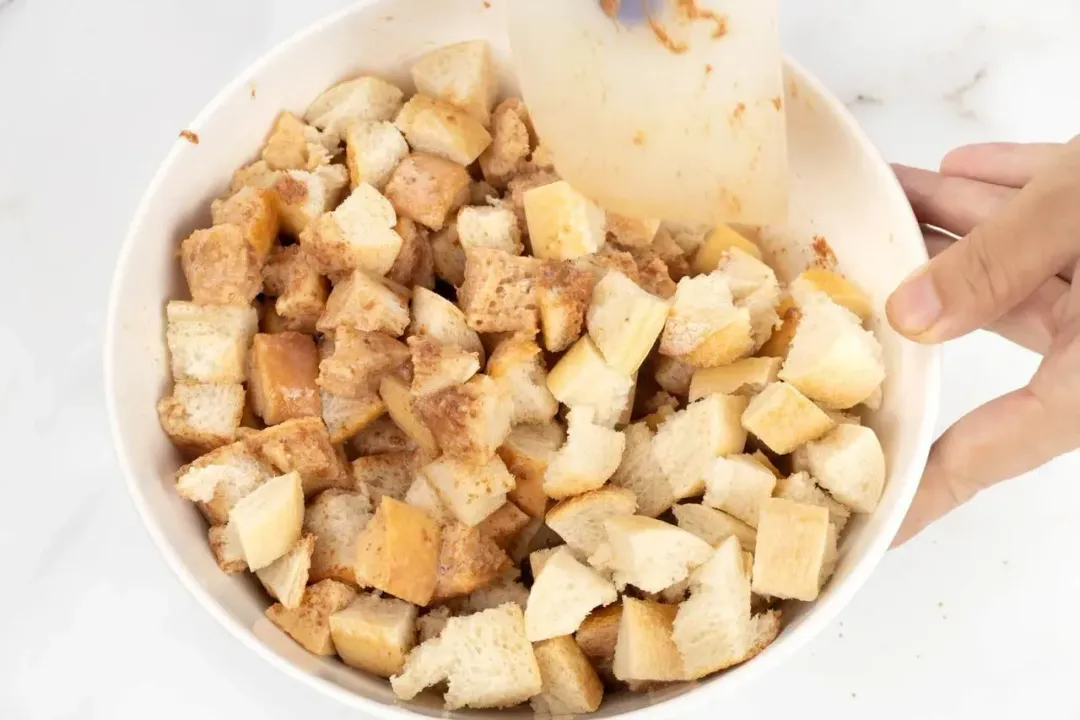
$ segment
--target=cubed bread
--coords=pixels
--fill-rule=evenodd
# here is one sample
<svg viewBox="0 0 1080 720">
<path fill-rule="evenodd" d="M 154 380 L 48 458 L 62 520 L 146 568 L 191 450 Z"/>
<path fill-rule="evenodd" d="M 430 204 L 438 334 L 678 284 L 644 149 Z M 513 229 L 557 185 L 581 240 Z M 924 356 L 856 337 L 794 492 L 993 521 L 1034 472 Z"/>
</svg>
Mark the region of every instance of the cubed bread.
<svg viewBox="0 0 1080 720">
<path fill-rule="evenodd" d="M 294 609 L 300 606 L 308 581 L 312 555 L 315 543 L 315 535 L 305 533 L 301 538 L 289 551 L 269 565 L 256 572 L 257 577 L 272 598 L 276 599 L 285 608 Z"/>
<path fill-rule="evenodd" d="M 663 330 L 669 310 L 669 303 L 646 292 L 620 272 L 613 271 L 606 274 L 595 287 L 587 313 L 587 326 L 590 337 L 607 363 L 622 374 L 629 375 L 638 370 Z"/>
<path fill-rule="evenodd" d="M 325 91 L 312 102 L 304 114 L 304 119 L 317 128 L 339 136 L 344 134 L 350 124 L 359 121 L 388 121 L 394 118 L 402 106 L 404 95 L 397 86 L 375 77 L 365 76 L 342 82 Z"/>
<path fill-rule="evenodd" d="M 213 555 L 220 569 L 227 574 L 237 574 L 248 570 L 239 538 L 235 532 L 228 524 L 223 525 L 212 525 L 208 531 L 209 544 Z"/>
<path fill-rule="evenodd" d="M 718 456 L 742 452 L 746 439 L 746 431 L 739 422 L 748 401 L 746 397 L 715 394 L 693 403 L 670 417 L 659 426 L 654 439 L 654 454 L 670 484 L 675 498 L 682 499 L 701 494 L 705 489 L 705 478 Z"/>
<path fill-rule="evenodd" d="M 448 621 L 453 614 L 450 608 L 446 605 L 440 605 L 432 608 L 418 617 L 416 623 L 418 637 L 418 641 L 422 643 L 436 637 L 442 633 Z"/>
<path fill-rule="evenodd" d="M 536 285 L 542 263 L 535 258 L 517 256 L 489 248 L 477 247 L 465 250 L 466 260 L 465 279 L 458 291 L 458 301 L 470 327 L 479 332 L 525 331 L 533 333 L 538 329 L 539 321 Z"/>
<path fill-rule="evenodd" d="M 514 485 L 514 479 L 498 456 L 493 457 L 485 463 L 477 465 L 444 456 L 418 470 L 419 476 L 428 482 L 455 517 L 465 525 L 476 526 L 505 503 L 507 493 Z"/>
<path fill-rule="evenodd" d="M 552 558 L 555 554 L 566 551 L 568 546 L 564 544 L 553 547 L 538 549 L 529 554 L 528 558 L 530 570 L 534 579 L 538 577 L 541 573 L 548 560 Z"/>
<path fill-rule="evenodd" d="M 609 272 L 620 272 L 636 284 L 639 280 L 637 265 L 633 255 L 627 252 L 619 250 L 612 246 L 604 246 L 597 252 L 581 256 L 573 260 L 573 264 L 592 273 L 594 280 L 594 288 Z"/>
<path fill-rule="evenodd" d="M 386 196 L 399 214 L 418 222 L 435 231 L 441 230 L 455 211 L 468 201 L 471 179 L 465 166 L 441 157 L 423 152 L 414 152 L 401 161 L 393 171 L 385 187 Z"/>
<path fill-rule="evenodd" d="M 317 495 L 306 509 L 302 529 L 316 538 L 312 554 L 309 573 L 312 581 L 331 579 L 355 585 L 355 551 L 357 538 L 372 518 L 372 505 L 368 492 L 337 489 L 331 488 Z"/>
<path fill-rule="evenodd" d="M 789 351 L 779 374 L 780 379 L 787 381 L 807 397 L 828 409 L 843 410 L 853 407 L 871 396 L 881 384 L 885 375 L 880 344 L 871 332 L 863 329 L 858 317 L 846 309 L 828 299 L 821 298 L 800 307 L 801 317 L 796 328 Z"/>
<path fill-rule="evenodd" d="M 792 283 L 790 289 L 792 297 L 799 306 L 810 304 L 819 299 L 817 294 L 823 294 L 835 303 L 847 309 L 864 322 L 872 316 L 873 308 L 869 296 L 851 280 L 833 270 L 822 268 L 810 268 L 801 273 Z"/>
<path fill-rule="evenodd" d="M 337 653 L 345 664 L 385 678 L 400 672 L 404 666 L 406 656 L 416 642 L 416 628 L 417 610 L 416 606 L 395 598 L 380 597 L 376 594 L 360 593 L 349 606 L 332 614 L 329 619 L 330 635 Z"/>
<path fill-rule="evenodd" d="M 402 239 L 402 246 L 393 265 L 386 275 L 387 279 L 408 288 L 422 287 L 433 290 L 435 284 L 435 273 L 433 252 L 428 237 L 428 230 L 408 218 L 400 217 L 395 227 L 395 231 Z"/>
<path fill-rule="evenodd" d="M 761 465 L 770 471 L 778 480 L 784 475 L 783 474 L 772 461 L 761 449 L 756 449 L 750 456 Z"/>
<path fill-rule="evenodd" d="M 348 326 L 366 332 L 382 332 L 396 337 L 402 335 L 409 323 L 409 312 L 407 300 L 399 295 L 383 281 L 361 270 L 357 270 L 335 285 L 328 299 L 325 311 L 318 321 L 317 328 L 323 332 L 330 331 L 342 326 Z"/>
<path fill-rule="evenodd" d="M 466 596 L 449 601 L 448 605 L 455 610 L 454 614 L 462 615 L 480 612 L 498 607 L 507 603 L 514 603 L 524 611 L 528 598 L 529 592 L 520 581 L 520 569 L 512 567 L 489 584 L 475 590 Z"/>
<path fill-rule="evenodd" d="M 776 480 L 772 472 L 748 455 L 733 455 L 726 457 L 715 458 L 705 477 L 706 491 L 703 502 L 709 506 L 726 512 L 752 527 L 756 527 L 762 503 L 772 495 Z"/>
<path fill-rule="evenodd" d="M 246 563 L 251 570 L 256 571 L 269 565 L 290 550 L 300 538 L 304 512 L 304 497 L 299 473 L 291 472 L 284 475 L 267 480 L 237 502 L 229 513 L 229 523 L 239 539 Z"/>
<path fill-rule="evenodd" d="M 320 391 L 323 421 L 327 427 L 331 443 L 336 444 L 345 442 L 363 430 L 386 412 L 386 406 L 378 395 L 373 393 L 357 398 L 342 396 Z"/>
<path fill-rule="evenodd" d="M 176 488 L 181 497 L 198 504 L 200 510 L 212 525 L 224 525 L 228 520 L 231 510 L 244 497 L 275 475 L 274 469 L 245 442 L 240 441 L 217 449 L 180 468 L 176 474 Z"/>
<path fill-rule="evenodd" d="M 559 500 L 594 490 L 604 485 L 619 466 L 625 446 L 625 438 L 622 433 L 594 423 L 595 412 L 589 407 L 577 407 L 571 409 L 568 415 L 568 439 L 565 445 L 552 457 L 544 477 L 543 489 L 547 496 Z"/>
<path fill-rule="evenodd" d="M 402 673 L 391 678 L 391 686 L 399 698 L 410 700 L 422 690 L 445 680 L 449 681 L 445 700 L 447 709 L 512 707 L 542 692 L 542 680 L 532 647 L 527 638 L 522 610 L 512 602 L 502 606 L 464 617 L 450 617 L 441 635 L 418 646 L 409 655 Z"/>
<path fill-rule="evenodd" d="M 824 412 L 788 382 L 777 382 L 770 384 L 750 401 L 742 417 L 742 426 L 756 437 L 775 453 L 782 455 L 790 453 L 800 446 L 823 435 L 835 426 L 835 422 Z"/>
<path fill-rule="evenodd" d="M 516 216 L 511 208 L 499 206 L 465 206 L 458 212 L 456 224 L 460 244 L 464 248 L 484 247 L 499 250 L 514 255 L 520 255 L 523 250 L 521 235 Z"/>
<path fill-rule="evenodd" d="M 624 374 L 607 364 L 589 336 L 583 336 L 570 348 L 549 372 L 547 381 L 548 387 L 556 399 L 571 408 L 591 408 L 595 413 L 595 423 L 610 428 L 616 424 L 629 402 L 633 381 L 629 374 Z"/>
<path fill-rule="evenodd" d="M 669 509 L 675 501 L 674 492 L 656 457 L 653 441 L 654 433 L 644 422 L 629 425 L 623 432 L 625 439 L 625 447 L 618 467 L 611 479 L 611 484 L 629 489 L 634 492 L 637 499 L 637 513 L 647 517 L 656 517 Z"/>
<path fill-rule="evenodd" d="M 374 503 L 380 502 L 382 496 L 386 495 L 398 500 L 404 501 L 406 494 L 414 479 L 419 460 L 419 454 L 414 451 L 405 451 L 358 457 L 352 463 L 353 476 L 357 487 L 366 488 Z"/>
<path fill-rule="evenodd" d="M 280 221 L 274 194 L 266 187 L 249 187 L 240 189 L 229 197 L 213 201 L 211 205 L 211 217 L 214 225 L 232 225 L 238 228 L 248 243 L 253 249 L 258 263 L 265 262 L 276 242 L 280 225 Z"/>
<path fill-rule="evenodd" d="M 729 537 L 736 537 L 743 549 L 748 552 L 753 552 L 756 541 L 756 529 L 723 511 L 698 503 L 682 503 L 673 506 L 672 511 L 680 528 L 692 533 L 714 547 L 718 546 Z"/>
<path fill-rule="evenodd" d="M 339 275 L 359 268 L 377 275 L 384 275 L 391 269 L 402 247 L 402 238 L 395 230 L 397 216 L 391 203 L 372 186 L 361 182 L 336 209 L 308 225 L 300 235 L 300 242 L 319 272 L 329 275 Z"/>
<path fill-rule="evenodd" d="M 416 475 L 412 483 L 406 491 L 404 503 L 421 510 L 442 526 L 453 522 L 455 519 L 437 493 L 423 476 Z"/>
<path fill-rule="evenodd" d="M 437 523 L 421 510 L 384 495 L 374 516 L 356 540 L 356 557 L 355 570 L 357 583 L 362 587 L 372 587 L 417 605 L 425 606 L 430 602 L 435 591 L 439 567 L 440 529 Z"/>
<path fill-rule="evenodd" d="M 776 309 L 781 301 L 782 293 L 774 271 L 757 257 L 737 247 L 732 247 L 725 251 L 715 272 L 727 280 L 736 308 L 745 309 L 749 312 L 755 349 L 760 348 L 780 323 Z"/>
<path fill-rule="evenodd" d="M 181 243 L 180 254 L 181 266 L 194 302 L 203 305 L 248 305 L 261 290 L 261 265 L 254 248 L 250 245 L 239 227 L 230 223 L 196 231 Z"/>
<path fill-rule="evenodd" d="M 688 397 L 691 402 L 716 393 L 731 395 L 745 395 L 752 396 L 761 392 L 768 384 L 776 381 L 783 360 L 775 357 L 753 357 L 744 359 L 722 367 L 696 369 L 691 380 Z"/>
<path fill-rule="evenodd" d="M 533 254 L 538 258 L 556 260 L 567 260 L 599 251 L 605 242 L 606 219 L 604 211 L 564 181 L 558 181 L 528 190 L 523 196 L 524 207 Z"/>
<path fill-rule="evenodd" d="M 271 622 L 285 632 L 308 651 L 316 655 L 329 656 L 334 654 L 335 650 L 331 635 L 329 621 L 330 616 L 348 606 L 357 596 L 356 590 L 348 585 L 332 580 L 324 580 L 311 586 L 305 591 L 300 606 L 294 609 L 285 608 L 281 603 L 275 603 L 266 610 L 266 615 Z"/>
<path fill-rule="evenodd" d="M 752 588 L 755 593 L 779 598 L 812 601 L 816 599 L 819 592 L 829 533 L 829 513 L 824 507 L 802 504 L 780 498 L 771 498 L 762 504 L 754 555 Z"/>
<path fill-rule="evenodd" d="M 223 305 L 199 305 L 193 302 L 171 301 L 166 305 L 167 337 L 173 381 L 232 384 L 246 380 L 247 353 L 258 325 L 258 316 L 255 308 Z"/>
<path fill-rule="evenodd" d="M 416 151 L 439 156 L 463 166 L 471 165 L 492 142 L 492 137 L 481 122 L 467 113 L 450 104 L 432 98 L 419 92 L 411 98 L 400 111 L 394 123 L 402 131 L 410 146 Z"/>
<path fill-rule="evenodd" d="M 504 550 L 512 549 L 523 530 L 529 525 L 531 518 L 510 500 L 480 523 L 477 527 L 482 534 Z"/>
<path fill-rule="evenodd" d="M 331 162 L 337 144 L 336 135 L 325 136 L 316 128 L 305 123 L 290 112 L 282 112 L 276 120 L 262 152 L 262 158 L 271 170 L 283 170 L 296 169 L 312 171 Z"/>
<path fill-rule="evenodd" d="M 818 486 L 807 472 L 796 472 L 789 476 L 778 480 L 774 492 L 775 497 L 787 499 L 798 503 L 817 506 L 826 508 L 829 513 L 830 524 L 834 526 L 838 533 L 842 532 L 850 517 L 850 509 L 838 501 Z"/>
<path fill-rule="evenodd" d="M 452 223 L 430 236 L 430 243 L 432 251 L 434 268 L 436 276 L 455 288 L 460 287 L 464 281 L 466 258 L 458 236 L 456 223 Z"/>
<path fill-rule="evenodd" d="M 884 487 L 886 467 L 882 447 L 873 429 L 853 424 L 839 424 L 823 436 L 807 444 L 806 453 L 810 471 L 818 484 L 843 504 L 855 512 L 872 513 L 877 506 Z"/>
<path fill-rule="evenodd" d="M 430 336 L 422 335 L 409 336 L 407 341 L 412 358 L 412 378 L 411 391 L 414 396 L 419 397 L 427 396 L 467 382 L 480 370 L 480 363 L 477 353 L 463 350 L 460 346 L 454 345 L 442 344 Z"/>
<path fill-rule="evenodd" d="M 790 297 L 784 297 L 776 309 L 780 322 L 769 338 L 756 353 L 760 357 L 776 357 L 782 360 L 786 358 L 790 349 L 790 345 L 798 326 L 801 316 L 799 308 Z"/>
<path fill-rule="evenodd" d="M 413 335 L 427 336 L 444 345 L 456 346 L 467 352 L 477 353 L 478 358 L 482 363 L 484 359 L 484 349 L 479 336 L 476 331 L 469 327 L 465 314 L 452 303 L 434 292 L 418 287 L 413 293 L 412 310 L 413 316 L 410 331 Z"/>
<path fill-rule="evenodd" d="M 719 271 L 706 275 L 684 278 L 679 281 L 670 312 L 661 337 L 660 352 L 696 367 L 715 367 L 729 364 L 750 354 L 754 348 L 750 310 L 735 306 L 732 292 L 727 280 Z"/>
<path fill-rule="evenodd" d="M 525 612 L 526 631 L 530 641 L 534 642 L 574 633 L 590 611 L 597 607 L 614 603 L 619 597 L 612 583 L 576 559 L 569 549 L 563 548 L 549 557 L 532 586 Z"/>
<path fill-rule="evenodd" d="M 275 195 L 282 231 L 297 238 L 309 224 L 335 208 L 344 196 L 348 186 L 348 171 L 343 165 L 324 165 L 311 172 L 300 170 L 282 171 L 277 177 L 271 189 Z"/>
<path fill-rule="evenodd" d="M 504 385 L 485 375 L 476 375 L 463 385 L 456 385 L 429 395 L 416 398 L 414 404 L 425 424 L 435 438 L 444 456 L 475 464 L 481 464 L 491 457 L 509 434 L 513 407 Z"/>
<path fill-rule="evenodd" d="M 325 308 L 328 295 L 326 279 L 320 275 L 308 252 L 300 244 L 275 247 L 262 270 L 263 291 L 267 296 L 275 297 L 274 310 L 284 319 L 297 321 L 321 315 Z"/>
<path fill-rule="evenodd" d="M 479 157 L 479 163 L 485 180 L 497 189 L 504 189 L 512 178 L 520 175 L 525 168 L 531 151 L 532 142 L 528 112 L 523 102 L 518 98 L 507 98 L 498 104 L 492 114 L 491 128 L 492 142 Z"/>
<path fill-rule="evenodd" d="M 633 218 L 609 211 L 606 215 L 606 228 L 616 245 L 627 248 L 646 248 L 652 244 L 660 225 L 660 220 L 650 219 Z"/>
<path fill-rule="evenodd" d="M 449 104 L 466 112 L 485 126 L 489 125 L 498 87 L 498 78 L 492 61 L 490 47 L 485 40 L 473 40 L 444 46 L 425 54 L 413 64 L 410 71 L 418 92 Z"/>
<path fill-rule="evenodd" d="M 543 489 L 543 480 L 552 459 L 565 442 L 565 431 L 556 421 L 539 424 L 527 424 L 514 426 L 497 453 L 515 479 L 515 486 L 508 494 L 509 499 L 528 515 L 542 519 L 547 511 L 548 498 Z"/>
<path fill-rule="evenodd" d="M 238 193 L 245 188 L 251 188 L 271 190 L 278 179 L 284 174 L 280 171 L 272 170 L 265 161 L 261 159 L 255 162 L 237 169 L 232 176 L 229 189 L 223 197 L 227 197 Z"/>
<path fill-rule="evenodd" d="M 321 403 L 316 380 L 319 374 L 318 356 L 312 336 L 293 332 L 275 334 L 255 334 L 250 359 L 249 384 L 252 406 L 256 414 L 268 425 L 275 425 L 290 419 L 321 415 Z"/>
<path fill-rule="evenodd" d="M 603 697 L 603 685 L 590 662 L 572 636 L 566 635 L 538 642 L 533 647 L 542 678 L 543 692 L 531 700 L 532 706 L 539 714 L 562 715 L 593 712 L 598 709 Z"/>
<path fill-rule="evenodd" d="M 282 473 L 298 471 L 303 481 L 304 495 L 309 497 L 330 487 L 339 487 L 349 483 L 349 470 L 344 459 L 331 443 L 327 429 L 321 419 L 316 417 L 306 417 L 286 421 L 278 425 L 261 430 L 248 440 L 257 451 Z"/>
<path fill-rule="evenodd" d="M 566 262 L 550 261 L 542 265 L 537 284 L 537 298 L 545 348 L 552 352 L 560 352 L 567 349 L 581 336 L 584 326 L 586 312 L 592 296 L 594 283 L 592 273 Z"/>
<path fill-rule="evenodd" d="M 410 349 L 403 343 L 381 332 L 360 331 L 348 326 L 341 326 L 335 331 L 333 342 L 328 347 L 329 351 L 318 364 L 318 385 L 324 390 L 344 397 L 363 398 L 377 392 L 383 378 L 396 371 L 410 359 Z"/>
<path fill-rule="evenodd" d="M 618 637 L 618 632 L 623 610 L 622 601 L 594 610 L 582 623 L 574 636 L 576 642 L 595 667 L 606 677 L 614 678 L 611 669 Z"/>
<path fill-rule="evenodd" d="M 365 183 L 381 191 L 386 185 L 394 169 L 409 154 L 409 147 L 398 128 L 388 121 L 367 120 L 352 122 L 346 129 L 343 137 L 346 148 L 346 164 L 349 172 L 351 188 L 355 188 Z"/>
<path fill-rule="evenodd" d="M 638 516 L 615 516 L 604 521 L 607 542 L 610 547 L 610 565 L 613 570 L 616 584 L 620 588 L 631 585 L 645 592 L 659 592 L 685 579 L 693 569 L 705 562 L 713 553 L 713 547 L 692 533 L 660 520 Z"/>
<path fill-rule="evenodd" d="M 476 527 L 469 527 L 460 523 L 451 522 L 441 527 L 441 543 L 438 564 L 437 579 L 432 600 L 437 602 L 466 595 L 491 583 L 511 567 L 511 560 L 499 546 Z"/>
<path fill-rule="evenodd" d="M 511 424 L 516 425 L 530 423 L 542 423 L 552 420 L 558 411 L 559 404 L 547 386 L 547 374 L 541 349 L 530 337 L 515 335 L 499 343 L 487 361 L 487 374 L 502 386 L 512 405 Z"/>
<path fill-rule="evenodd" d="M 717 269 L 730 249 L 736 248 L 748 254 L 758 260 L 762 260 L 762 253 L 756 245 L 733 228 L 724 224 L 719 224 L 705 236 L 704 243 L 694 251 L 691 263 L 691 269 L 694 274 L 701 275 L 710 273 Z"/>
<path fill-rule="evenodd" d="M 590 557 L 606 537 L 605 521 L 612 517 L 632 516 L 636 509 L 636 498 L 632 490 L 607 485 L 597 490 L 563 500 L 550 509 L 545 519 L 548 526 L 558 534 L 579 557 Z"/>
<path fill-rule="evenodd" d="M 622 612 L 620 616 L 613 665 L 614 676 L 624 682 L 656 682 L 677 681 L 683 679 L 684 673 L 681 655 L 672 637 L 673 625 L 677 612 L 676 606 L 635 599 L 624 595 L 622 602 Z"/>
<path fill-rule="evenodd" d="M 677 359 L 658 354 L 651 362 L 652 371 L 657 384 L 665 391 L 677 397 L 687 397 L 693 376 L 696 371 L 694 367 Z"/>
<path fill-rule="evenodd" d="M 673 298 L 677 290 L 677 286 L 671 275 L 667 264 L 651 249 L 647 248 L 633 251 L 633 255 L 638 271 L 638 278 L 637 283 L 647 292 L 666 300 Z"/>
<path fill-rule="evenodd" d="M 174 386 L 170 395 L 159 401 L 157 408 L 160 425 L 176 446 L 185 454 L 197 456 L 232 442 L 237 438 L 245 403 L 245 391 L 241 384 L 193 383 L 179 382 Z"/>
<path fill-rule="evenodd" d="M 424 453 L 433 457 L 439 454 L 440 450 L 437 440 L 425 423 L 414 403 L 414 399 L 406 382 L 396 375 L 387 375 L 380 382 L 379 394 L 385 404 L 390 417 Z"/>
<path fill-rule="evenodd" d="M 361 456 L 414 451 L 418 447 L 415 441 L 397 425 L 389 415 L 385 415 L 376 419 L 349 440 L 348 445 L 354 455 Z"/>
</svg>

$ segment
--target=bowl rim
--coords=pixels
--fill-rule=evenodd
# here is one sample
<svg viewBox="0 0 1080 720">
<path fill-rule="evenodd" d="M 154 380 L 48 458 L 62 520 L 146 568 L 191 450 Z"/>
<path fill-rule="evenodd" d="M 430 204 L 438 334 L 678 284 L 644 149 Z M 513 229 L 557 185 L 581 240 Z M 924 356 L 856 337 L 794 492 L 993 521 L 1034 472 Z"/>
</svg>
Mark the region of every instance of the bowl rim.
<svg viewBox="0 0 1080 720">
<path fill-rule="evenodd" d="M 127 440 L 121 433 L 116 390 L 121 379 L 116 371 L 115 350 L 119 331 L 118 318 L 121 301 L 121 280 L 127 273 L 136 239 L 145 223 L 151 201 L 167 177 L 185 145 L 178 139 L 159 165 L 137 205 L 114 265 L 106 313 L 103 355 L 105 401 L 114 450 L 129 496 L 148 534 L 174 574 L 203 607 L 242 644 L 282 672 L 310 688 L 345 705 L 379 717 L 405 719 L 423 717 L 405 707 L 378 702 L 304 670 L 272 651 L 248 628 L 242 625 L 199 583 L 161 531 L 153 517 L 127 452 Z M 727 683 L 700 682 L 683 694 L 619 715 L 640 720 L 674 716 L 700 709 L 707 696 L 729 693 L 786 662 L 835 619 L 867 581 L 886 553 L 920 484 L 909 476 L 924 470 L 932 443 L 941 406 L 942 349 L 938 346 L 930 348 L 924 395 L 925 407 L 912 454 L 897 481 L 904 482 L 902 494 L 879 532 L 844 580 L 826 598 L 819 600 L 798 627 L 787 633 L 784 641 L 749 662 L 726 671 Z M 197 133 L 232 95 L 245 86 L 269 64 L 307 39 L 320 33 L 377 0 L 358 0 L 306 26 L 265 52 L 230 81 L 206 104 L 187 127 Z M 846 130 L 867 154 L 886 166 L 887 162 L 846 107 L 816 77 L 785 53 L 784 66 L 829 103 Z M 887 191 L 900 200 L 904 193 L 897 179 L 890 175 Z"/>
</svg>

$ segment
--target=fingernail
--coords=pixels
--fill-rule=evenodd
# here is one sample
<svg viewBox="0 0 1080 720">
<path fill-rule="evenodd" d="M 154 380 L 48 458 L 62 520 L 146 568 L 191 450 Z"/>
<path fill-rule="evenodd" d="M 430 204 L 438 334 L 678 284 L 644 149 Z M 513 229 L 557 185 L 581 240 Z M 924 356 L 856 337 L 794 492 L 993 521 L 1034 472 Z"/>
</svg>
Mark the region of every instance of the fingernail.
<svg viewBox="0 0 1080 720">
<path fill-rule="evenodd" d="M 909 335 L 919 335 L 930 329 L 938 320 L 942 313 L 943 307 L 931 277 L 924 266 L 902 283 L 889 299 L 889 317 L 898 330 Z"/>
</svg>

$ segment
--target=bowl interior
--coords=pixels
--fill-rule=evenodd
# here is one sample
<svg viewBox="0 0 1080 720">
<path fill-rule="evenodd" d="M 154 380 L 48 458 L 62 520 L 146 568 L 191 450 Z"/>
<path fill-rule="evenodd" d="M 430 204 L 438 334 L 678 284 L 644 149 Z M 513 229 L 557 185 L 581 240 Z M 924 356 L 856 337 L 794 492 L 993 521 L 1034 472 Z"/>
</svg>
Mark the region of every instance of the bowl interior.
<svg viewBox="0 0 1080 720">
<path fill-rule="evenodd" d="M 438 698 L 421 698 L 409 704 L 395 700 L 386 682 L 306 652 L 263 618 L 268 601 L 258 584 L 221 573 L 209 551 L 204 520 L 171 486 L 179 460 L 157 422 L 154 403 L 168 390 L 169 374 L 164 342 L 163 309 L 167 299 L 186 297 L 175 254 L 180 241 L 194 229 L 209 225 L 209 202 L 226 188 L 232 171 L 255 157 L 274 118 L 283 108 L 299 112 L 324 88 L 356 74 L 375 73 L 410 87 L 407 69 L 412 59 L 437 46 L 465 39 L 488 38 L 499 57 L 506 92 L 513 90 L 502 0 L 377 0 L 359 3 L 288 41 L 224 90 L 190 127 L 201 139 L 197 145 L 179 140 L 149 188 L 137 214 L 119 262 L 110 310 L 106 365 L 107 394 L 117 448 L 134 500 L 167 560 L 208 609 L 240 639 L 285 670 L 349 704 L 380 715 L 416 713 L 446 718 Z M 883 320 L 885 294 L 926 259 L 918 227 L 892 175 L 841 106 L 797 66 L 789 62 L 786 80 L 792 174 L 791 218 L 784 227 L 762 229 L 760 241 L 782 276 L 789 277 L 814 257 L 815 238 L 824 238 L 838 257 L 840 268 L 873 294 L 876 312 L 871 324 L 884 348 L 888 372 L 882 408 L 869 419 L 885 448 L 890 477 L 877 513 L 853 520 L 843 542 L 837 572 L 816 604 L 786 607 L 785 628 L 778 640 L 754 661 L 708 680 L 645 694 L 611 695 L 596 717 L 611 717 L 664 704 L 664 712 L 683 710 L 693 688 L 729 689 L 776 664 L 831 621 L 880 559 L 909 504 L 924 463 L 936 412 L 937 354 L 900 339 Z"/>
</svg>

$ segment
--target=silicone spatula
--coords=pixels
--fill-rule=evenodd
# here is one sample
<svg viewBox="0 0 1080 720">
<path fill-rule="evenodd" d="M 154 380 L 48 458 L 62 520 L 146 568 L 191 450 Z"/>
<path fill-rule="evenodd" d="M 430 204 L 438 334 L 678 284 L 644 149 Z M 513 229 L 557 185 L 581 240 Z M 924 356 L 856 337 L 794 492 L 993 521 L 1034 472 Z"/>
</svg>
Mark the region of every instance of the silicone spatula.
<svg viewBox="0 0 1080 720">
<path fill-rule="evenodd" d="M 787 212 L 788 178 L 782 60 L 778 32 L 776 0 L 556 0 L 508 0 L 509 36 L 523 96 L 539 136 L 553 155 L 556 171 L 575 188 L 609 210 L 637 218 L 658 218 L 701 224 L 725 222 L 753 225 L 783 223 Z"/>
</svg>

